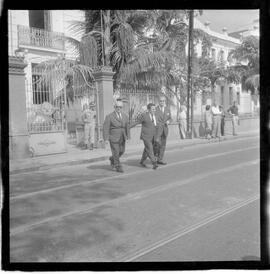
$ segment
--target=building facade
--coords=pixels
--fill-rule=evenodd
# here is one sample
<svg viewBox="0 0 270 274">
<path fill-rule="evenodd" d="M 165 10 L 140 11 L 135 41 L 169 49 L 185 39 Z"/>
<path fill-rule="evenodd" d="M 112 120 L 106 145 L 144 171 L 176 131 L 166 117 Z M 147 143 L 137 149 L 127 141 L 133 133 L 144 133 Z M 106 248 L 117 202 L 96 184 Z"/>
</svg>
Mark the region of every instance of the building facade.
<svg viewBox="0 0 270 274">
<path fill-rule="evenodd" d="M 84 21 L 84 15 L 83 11 L 75 10 L 8 10 L 8 50 L 9 56 L 23 57 L 25 65 L 24 71 L 25 77 L 25 96 L 27 128 L 29 135 L 29 139 L 30 151 L 35 155 L 41 155 L 50 153 L 50 147 L 53 152 L 61 152 L 66 151 L 66 142 L 67 138 L 66 134 L 67 120 L 75 117 L 80 117 L 83 104 L 88 102 L 79 101 L 66 107 L 66 97 L 64 84 L 55 76 L 48 74 L 47 78 L 44 78 L 44 69 L 40 64 L 47 62 L 64 59 L 67 60 L 75 60 L 77 56 L 75 48 L 65 37 L 71 37 L 80 40 L 82 34 L 72 31 L 72 27 L 75 21 Z"/>
<path fill-rule="evenodd" d="M 79 41 L 84 32 L 74 32 L 74 21 L 85 21 L 84 12 L 80 10 L 8 10 L 8 43 L 9 56 L 24 57 L 25 92 L 26 118 L 30 141 L 30 150 L 34 156 L 58 152 L 63 152 L 67 150 L 66 143 L 69 133 L 75 133 L 75 127 L 80 121 L 83 105 L 95 99 L 95 95 L 84 97 L 68 106 L 63 92 L 65 85 L 54 80 L 40 81 L 43 72 L 38 66 L 45 61 L 61 59 L 74 60 L 78 57 L 75 48 L 65 37 L 72 37 Z M 226 109 L 231 105 L 233 101 L 237 101 L 240 114 L 254 112 L 254 105 L 250 91 L 243 91 L 240 85 L 220 81 L 216 84 L 214 99 Z M 211 58 L 217 62 L 225 62 L 227 66 L 231 65 L 227 58 L 230 51 L 241 44 L 241 38 L 234 35 L 229 36 L 225 28 L 222 34 L 212 31 L 209 24 L 203 24 L 195 17 L 194 27 L 202 30 L 209 34 L 213 42 L 210 54 Z M 97 75 L 97 85 L 101 90 L 99 99 L 100 109 L 106 105 L 106 112 L 111 108 L 112 100 L 107 84 L 111 86 L 113 72 L 105 71 Z M 201 120 L 206 104 L 212 104 L 212 98 L 204 98 L 199 91 L 195 99 L 194 116 Z M 133 105 L 141 106 L 157 99 L 153 94 L 142 94 L 141 98 L 147 98 L 142 102 L 137 102 L 135 94 Z M 176 120 L 178 102 L 176 98 L 171 98 L 172 104 L 172 114 Z M 242 31 L 242 37 L 258 32 L 258 28 L 254 25 L 253 28 Z M 195 49 L 198 56 L 201 56 L 202 48 L 200 42 Z M 105 110 L 98 121 L 102 124 L 102 118 L 105 114 Z M 16 94 L 11 95 L 16 99 Z M 98 125 L 98 132 L 101 130 Z"/>
<path fill-rule="evenodd" d="M 210 50 L 210 58 L 218 63 L 221 62 L 227 66 L 234 65 L 235 60 L 228 60 L 228 56 L 230 51 L 241 45 L 241 37 L 237 38 L 232 36 L 228 33 L 226 28 L 223 28 L 223 33 L 219 33 L 211 30 L 209 22 L 202 24 L 198 19 L 194 19 L 194 27 L 202 30 L 208 34 L 211 38 L 212 42 L 212 46 Z M 232 105 L 233 101 L 236 101 L 238 105 L 240 114 L 250 113 L 254 112 L 254 103 L 252 100 L 251 92 L 242 89 L 242 85 L 240 84 L 229 83 L 223 80 L 217 82 L 215 86 L 215 91 L 214 100 L 216 100 L 217 104 L 223 105 L 224 109 L 228 109 L 230 105 Z M 195 111 L 198 115 L 201 108 L 205 106 L 205 104 L 211 104 L 213 99 L 209 98 L 206 100 L 197 98 L 196 102 Z M 197 56 L 201 56 L 202 48 L 200 42 L 196 47 Z M 246 35 L 252 35 L 252 33 L 245 32 Z"/>
</svg>

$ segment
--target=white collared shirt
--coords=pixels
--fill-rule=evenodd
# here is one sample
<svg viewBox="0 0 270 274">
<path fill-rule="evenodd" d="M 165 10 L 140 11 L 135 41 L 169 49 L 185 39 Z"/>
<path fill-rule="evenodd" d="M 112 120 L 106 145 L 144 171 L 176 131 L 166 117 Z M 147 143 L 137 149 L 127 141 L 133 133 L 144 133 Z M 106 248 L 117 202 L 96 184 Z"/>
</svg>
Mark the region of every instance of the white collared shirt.
<svg viewBox="0 0 270 274">
<path fill-rule="evenodd" d="M 221 114 L 221 113 L 218 107 L 212 106 L 211 110 L 214 115 L 216 115 Z"/>
<path fill-rule="evenodd" d="M 153 117 L 155 127 L 156 125 L 156 118 L 154 114 L 151 114 L 149 111 L 150 118 L 152 122 L 152 115 Z"/>
<path fill-rule="evenodd" d="M 119 113 L 115 111 L 118 118 L 121 119 L 122 119 L 122 116 L 120 112 Z"/>
<path fill-rule="evenodd" d="M 159 106 L 163 114 L 165 110 L 166 105 L 165 107 L 165 104 L 162 108 L 162 106 Z"/>
</svg>

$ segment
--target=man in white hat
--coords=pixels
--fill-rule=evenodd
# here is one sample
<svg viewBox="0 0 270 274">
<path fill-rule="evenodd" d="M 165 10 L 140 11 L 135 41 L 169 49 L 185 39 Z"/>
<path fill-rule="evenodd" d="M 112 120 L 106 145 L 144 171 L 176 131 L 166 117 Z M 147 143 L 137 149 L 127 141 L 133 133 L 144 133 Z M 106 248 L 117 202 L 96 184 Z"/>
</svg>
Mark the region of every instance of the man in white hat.
<svg viewBox="0 0 270 274">
<path fill-rule="evenodd" d="M 114 108 L 116 110 L 106 116 L 103 127 L 103 137 L 105 142 L 110 144 L 112 155 L 110 158 L 110 161 L 112 168 L 115 168 L 117 172 L 124 172 L 120 162 L 120 157 L 124 154 L 125 150 L 125 144 L 126 140 L 130 138 L 130 134 L 129 121 L 128 116 L 122 112 L 123 102 L 120 100 L 116 100 Z"/>
<path fill-rule="evenodd" d="M 89 105 L 89 109 L 87 105 L 84 106 L 84 108 L 82 118 L 82 119 L 84 123 L 84 147 L 86 150 L 89 145 L 89 149 L 92 150 L 94 146 L 95 138 L 96 117 L 95 103 L 93 102 L 92 101 Z"/>
</svg>

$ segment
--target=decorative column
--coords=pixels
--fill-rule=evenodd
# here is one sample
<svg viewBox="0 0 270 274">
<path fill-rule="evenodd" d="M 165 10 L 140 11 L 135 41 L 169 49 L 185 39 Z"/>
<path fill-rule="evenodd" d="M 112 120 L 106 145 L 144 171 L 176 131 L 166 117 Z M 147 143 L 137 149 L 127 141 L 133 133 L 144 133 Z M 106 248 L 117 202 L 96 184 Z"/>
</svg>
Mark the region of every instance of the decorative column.
<svg viewBox="0 0 270 274">
<path fill-rule="evenodd" d="M 111 67 L 107 66 L 106 66 L 98 68 L 94 73 L 94 75 L 97 85 L 97 104 L 98 134 L 99 140 L 103 139 L 102 134 L 102 128 L 104 120 L 107 114 L 108 114 L 114 110 L 113 101 L 113 78 L 114 72 L 113 72 Z"/>
<path fill-rule="evenodd" d="M 27 126 L 26 98 L 25 83 L 25 76 L 24 69 L 27 65 L 24 61 L 23 57 L 10 56 L 9 59 L 9 149 L 10 159 L 14 159 L 25 158 L 30 157 L 29 146 L 29 136 Z"/>
</svg>

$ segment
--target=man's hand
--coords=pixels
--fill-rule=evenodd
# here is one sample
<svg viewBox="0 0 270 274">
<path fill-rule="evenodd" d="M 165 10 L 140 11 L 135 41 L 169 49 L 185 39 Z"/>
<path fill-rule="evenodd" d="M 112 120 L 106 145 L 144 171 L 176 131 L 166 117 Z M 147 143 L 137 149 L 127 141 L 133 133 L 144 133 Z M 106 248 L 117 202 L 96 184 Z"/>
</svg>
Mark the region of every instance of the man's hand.
<svg viewBox="0 0 270 274">
<path fill-rule="evenodd" d="M 170 122 L 168 121 L 170 120 L 166 121 L 166 123 L 168 126 Z"/>
</svg>

